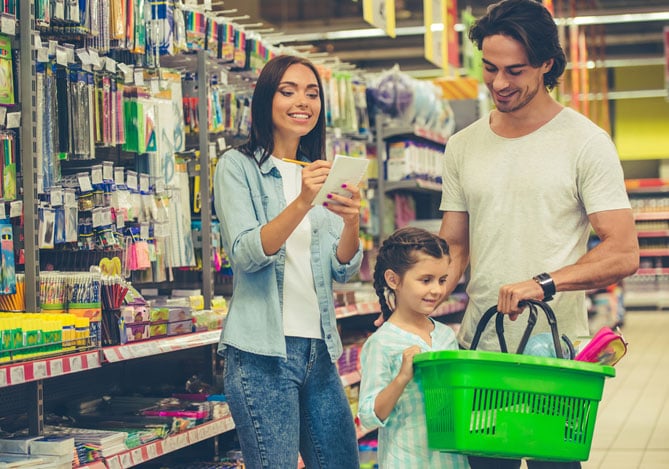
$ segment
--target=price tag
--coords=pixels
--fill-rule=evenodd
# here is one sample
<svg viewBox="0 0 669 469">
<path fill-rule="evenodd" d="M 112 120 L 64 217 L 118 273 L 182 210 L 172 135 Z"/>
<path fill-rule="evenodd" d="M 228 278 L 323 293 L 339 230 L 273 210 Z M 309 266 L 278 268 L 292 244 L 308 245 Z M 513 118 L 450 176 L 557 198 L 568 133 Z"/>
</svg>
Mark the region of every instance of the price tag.
<svg viewBox="0 0 669 469">
<path fill-rule="evenodd" d="M 109 469 L 122 469 L 119 459 L 116 455 L 112 458 L 105 458 L 105 460 L 106 464 Z"/>
<path fill-rule="evenodd" d="M 15 18 L 7 15 L 2 15 L 2 17 L 0 20 L 0 28 L 3 34 L 6 34 L 11 36 L 15 36 L 16 30 L 16 22 Z"/>
<path fill-rule="evenodd" d="M 145 460 L 142 454 L 141 448 L 137 448 L 132 450 L 131 456 L 133 464 L 139 464 L 145 461 Z"/>
<path fill-rule="evenodd" d="M 63 204 L 67 206 L 71 206 L 76 205 L 76 197 L 75 190 L 70 188 L 64 190 L 63 197 Z"/>
<path fill-rule="evenodd" d="M 96 185 L 97 184 L 102 184 L 103 182 L 103 170 L 102 165 L 96 165 L 91 168 L 91 176 L 92 184 Z"/>
<path fill-rule="evenodd" d="M 21 123 L 21 113 L 19 112 L 8 112 L 6 116 L 6 126 L 8 129 L 15 128 L 19 128 Z"/>
<path fill-rule="evenodd" d="M 88 49 L 88 56 L 90 64 L 92 64 L 96 69 L 100 69 L 101 67 L 100 57 L 97 50 L 90 48 L 92 49 Z"/>
<path fill-rule="evenodd" d="M 189 445 L 188 434 L 179 434 L 175 436 L 176 443 L 175 444 L 175 448 L 178 449 L 185 447 Z"/>
<path fill-rule="evenodd" d="M 150 227 L 148 223 L 142 223 L 140 226 L 140 238 L 143 239 L 148 239 L 149 237 L 150 231 Z M 143 347 L 141 348 L 146 348 L 146 344 L 139 344 Z"/>
<path fill-rule="evenodd" d="M 119 168 L 114 168 L 114 181 L 117 186 L 125 185 L 125 171 L 123 167 L 117 167 Z"/>
<path fill-rule="evenodd" d="M 78 356 L 71 357 L 69 361 L 70 363 L 70 370 L 73 372 L 82 371 L 83 367 L 81 356 L 77 355 Z"/>
<path fill-rule="evenodd" d="M 33 374 L 35 379 L 42 379 L 47 377 L 47 369 L 46 362 L 41 361 L 43 362 L 38 361 L 33 363 Z"/>
<path fill-rule="evenodd" d="M 66 49 L 60 46 L 57 46 L 55 50 L 56 59 L 56 63 L 63 66 L 67 66 L 68 64 L 68 53 Z"/>
<path fill-rule="evenodd" d="M 6 215 L 6 208 L 4 203 L 2 202 L 0 202 L 0 220 L 3 220 L 7 218 Z"/>
<path fill-rule="evenodd" d="M 88 51 L 84 48 L 80 48 L 75 50 L 76 55 L 79 59 L 82 65 L 91 65 L 90 55 L 89 55 Z"/>
<path fill-rule="evenodd" d="M 114 178 L 114 166 L 112 162 L 107 161 L 102 163 L 103 171 L 103 180 L 106 181 L 112 181 Z"/>
<path fill-rule="evenodd" d="M 12 385 L 20 384 L 25 382 L 25 373 L 23 364 L 15 367 L 10 368 L 10 380 Z"/>
<path fill-rule="evenodd" d="M 128 171 L 127 174 L 126 184 L 129 189 L 137 191 L 138 187 L 138 182 L 137 173 L 133 171 Z"/>
<path fill-rule="evenodd" d="M 61 187 L 57 187 L 53 186 L 49 194 L 49 200 L 52 207 L 55 207 L 63 205 L 64 200 L 63 199 L 63 191 Z"/>
<path fill-rule="evenodd" d="M 48 50 L 48 48 L 44 47 L 40 47 L 42 48 L 37 49 L 37 61 L 43 63 L 45 63 L 49 61 Z"/>
<path fill-rule="evenodd" d="M 100 207 L 98 207 L 92 210 L 92 224 L 94 228 L 99 228 L 97 227 L 103 226 L 103 209 Z"/>
<path fill-rule="evenodd" d="M 22 215 L 23 211 L 23 201 L 19 200 L 20 201 L 14 201 L 10 203 L 10 218 L 20 217 Z"/>
<path fill-rule="evenodd" d="M 135 70 L 133 75 L 134 77 L 134 83 L 138 86 L 143 86 L 144 84 L 144 74 L 142 70 Z"/>
<path fill-rule="evenodd" d="M 116 73 L 117 62 L 113 59 L 109 57 L 105 57 L 105 69 L 111 73 Z"/>
<path fill-rule="evenodd" d="M 157 446 L 156 444 L 151 444 L 145 449 L 147 449 L 147 453 L 149 458 L 151 459 L 155 459 L 159 456 Z"/>
<path fill-rule="evenodd" d="M 139 182 L 140 192 L 143 193 L 148 193 L 149 191 L 150 182 L 148 174 L 142 173 L 139 177 Z"/>
<path fill-rule="evenodd" d="M 77 178 L 81 192 L 89 192 L 93 190 L 91 183 L 91 181 L 88 173 L 82 172 L 81 173 L 77 173 Z"/>
<path fill-rule="evenodd" d="M 125 468 L 132 467 L 133 463 L 132 458 L 130 453 L 125 453 L 120 455 L 120 461 L 121 467 Z"/>
<path fill-rule="evenodd" d="M 0 369 L 0 387 L 6 387 L 8 383 L 7 382 L 7 377 L 6 370 L 4 369 Z"/>
<path fill-rule="evenodd" d="M 134 354 L 131 347 L 127 346 L 123 346 L 118 349 L 120 357 L 124 360 L 135 358 Z"/>
<path fill-rule="evenodd" d="M 49 362 L 50 368 L 50 376 L 55 376 L 62 375 L 63 373 L 63 364 L 61 359 L 56 359 Z"/>
</svg>

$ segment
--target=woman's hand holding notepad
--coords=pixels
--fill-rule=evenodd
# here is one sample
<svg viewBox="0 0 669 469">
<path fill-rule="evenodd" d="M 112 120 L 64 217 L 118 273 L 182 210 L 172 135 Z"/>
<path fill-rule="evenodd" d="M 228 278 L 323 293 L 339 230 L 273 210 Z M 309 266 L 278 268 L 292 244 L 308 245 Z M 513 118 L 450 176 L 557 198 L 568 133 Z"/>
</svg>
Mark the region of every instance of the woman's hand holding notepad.
<svg viewBox="0 0 669 469">
<path fill-rule="evenodd" d="M 327 179 L 313 200 L 312 205 L 322 205 L 325 201 L 332 202 L 327 197 L 328 194 L 333 193 L 343 196 L 350 196 L 352 194 L 341 186 L 344 184 L 351 185 L 358 185 L 364 176 L 366 172 L 369 161 L 368 159 L 359 157 L 352 157 L 336 154 Z"/>
</svg>

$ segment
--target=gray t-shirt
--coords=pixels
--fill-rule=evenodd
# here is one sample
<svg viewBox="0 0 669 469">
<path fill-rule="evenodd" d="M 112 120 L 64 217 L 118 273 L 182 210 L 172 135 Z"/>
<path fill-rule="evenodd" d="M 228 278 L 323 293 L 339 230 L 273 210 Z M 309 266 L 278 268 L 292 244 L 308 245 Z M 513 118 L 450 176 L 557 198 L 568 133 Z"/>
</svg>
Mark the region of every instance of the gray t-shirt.
<svg viewBox="0 0 669 469">
<path fill-rule="evenodd" d="M 499 289 L 502 285 L 526 280 L 542 272 L 549 272 L 574 263 L 587 252 L 587 243 L 591 230 L 588 215 L 600 211 L 629 208 L 630 204 L 625 188 L 622 168 L 614 145 L 608 134 L 585 117 L 570 108 L 564 108 L 550 121 L 532 133 L 518 138 L 502 138 L 491 130 L 488 115 L 451 137 L 446 146 L 443 179 L 441 211 L 464 211 L 469 213 L 470 257 L 471 275 L 467 289 L 470 299 L 458 337 L 461 344 L 468 348 L 481 314 L 497 302 Z M 558 319 L 559 330 L 570 338 L 589 335 L 584 291 L 558 293 L 550 304 Z M 505 321 L 505 336 L 510 350 L 514 351 L 526 325 L 526 316 L 522 314 L 516 322 Z M 492 322 L 481 339 L 479 349 L 500 350 Z M 536 332 L 549 330 L 544 317 L 535 326 Z"/>
</svg>

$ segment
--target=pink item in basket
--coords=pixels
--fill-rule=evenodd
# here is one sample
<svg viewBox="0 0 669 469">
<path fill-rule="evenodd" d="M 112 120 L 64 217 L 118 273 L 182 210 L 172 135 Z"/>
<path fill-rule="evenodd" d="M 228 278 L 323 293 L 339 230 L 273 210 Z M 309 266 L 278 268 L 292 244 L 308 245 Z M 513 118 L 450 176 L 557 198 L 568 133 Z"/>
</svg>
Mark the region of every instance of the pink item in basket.
<svg viewBox="0 0 669 469">
<path fill-rule="evenodd" d="M 605 326 L 601 328 L 581 351 L 576 355 L 575 360 L 613 366 L 626 354 L 627 348 L 627 344 L 621 334 L 614 331 L 610 328 Z"/>
</svg>

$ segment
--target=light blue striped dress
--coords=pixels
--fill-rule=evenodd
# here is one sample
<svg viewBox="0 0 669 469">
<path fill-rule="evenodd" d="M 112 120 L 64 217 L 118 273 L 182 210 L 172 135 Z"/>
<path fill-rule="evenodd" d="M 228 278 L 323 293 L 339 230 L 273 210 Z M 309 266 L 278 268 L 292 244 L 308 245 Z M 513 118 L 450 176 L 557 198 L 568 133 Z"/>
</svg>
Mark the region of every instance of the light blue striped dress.
<svg viewBox="0 0 669 469">
<path fill-rule="evenodd" d="M 427 431 L 422 396 L 416 382 L 412 380 L 407 386 L 389 417 L 384 421 L 379 420 L 374 411 L 374 402 L 379 392 L 385 388 L 397 375 L 400 369 L 403 351 L 410 346 L 419 345 L 422 351 L 453 350 L 458 348 L 455 334 L 451 328 L 434 320 L 435 327 L 431 334 L 432 347 L 415 334 L 408 332 L 386 321 L 364 344 L 361 355 L 362 375 L 360 390 L 358 415 L 363 426 L 370 430 L 378 428 L 378 461 L 380 469 L 464 469 L 469 468 L 466 456 L 429 450 L 427 446 Z"/>
</svg>

